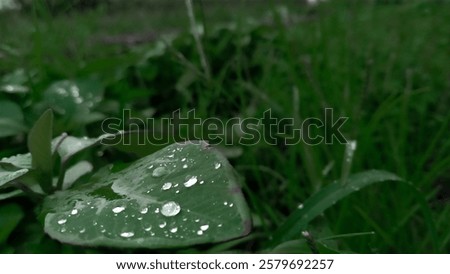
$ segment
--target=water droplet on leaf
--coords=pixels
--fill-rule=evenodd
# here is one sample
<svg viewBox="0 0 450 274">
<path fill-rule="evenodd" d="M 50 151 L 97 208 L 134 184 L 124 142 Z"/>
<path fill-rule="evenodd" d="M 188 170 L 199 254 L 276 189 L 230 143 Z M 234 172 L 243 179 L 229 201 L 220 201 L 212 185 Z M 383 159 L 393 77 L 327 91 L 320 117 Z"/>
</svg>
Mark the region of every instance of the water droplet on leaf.
<svg viewBox="0 0 450 274">
<path fill-rule="evenodd" d="M 121 212 L 125 210 L 125 207 L 119 206 L 120 207 L 116 207 L 111 210 L 115 213 L 116 213 L 116 214 Z"/>
<path fill-rule="evenodd" d="M 168 182 L 166 183 L 162 186 L 162 190 L 168 190 L 172 187 L 172 183 Z"/>
<path fill-rule="evenodd" d="M 124 232 L 120 234 L 120 236 L 125 238 L 129 238 L 134 236 L 134 233 L 132 232 Z"/>
<path fill-rule="evenodd" d="M 60 224 L 61 225 L 66 223 L 67 221 L 67 219 L 60 219 L 59 221 L 58 219 L 58 224 Z"/>
<path fill-rule="evenodd" d="M 181 208 L 177 203 L 173 201 L 170 201 L 166 203 L 161 207 L 161 214 L 167 217 L 175 216 L 176 215 L 180 212 Z"/>
<path fill-rule="evenodd" d="M 185 188 L 186 187 L 190 187 L 196 184 L 197 182 L 197 176 L 192 176 L 189 180 L 184 183 Z"/>
<path fill-rule="evenodd" d="M 166 168 L 164 167 L 157 167 L 157 168 L 153 170 L 152 176 L 156 178 L 163 176 L 167 174 L 168 174 L 168 172 Z"/>
</svg>

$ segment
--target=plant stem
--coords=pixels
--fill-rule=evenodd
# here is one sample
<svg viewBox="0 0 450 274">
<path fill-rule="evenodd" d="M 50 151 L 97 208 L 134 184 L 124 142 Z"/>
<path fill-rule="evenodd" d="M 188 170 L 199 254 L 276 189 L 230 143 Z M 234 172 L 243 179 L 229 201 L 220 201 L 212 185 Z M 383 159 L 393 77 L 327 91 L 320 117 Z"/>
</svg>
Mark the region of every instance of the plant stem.
<svg viewBox="0 0 450 274">
<path fill-rule="evenodd" d="M 21 190 L 27 195 L 33 199 L 38 200 L 42 200 L 45 196 L 44 194 L 38 193 L 34 191 L 25 184 L 21 182 L 17 181 L 15 181 L 12 185 Z"/>
<path fill-rule="evenodd" d="M 192 33 L 194 37 L 198 53 L 200 57 L 201 64 L 203 68 L 206 77 L 209 81 L 211 79 L 211 75 L 209 67 L 205 53 L 201 41 L 200 34 L 197 29 L 197 24 L 195 18 L 193 7 L 192 0 L 185 0 L 188 16 L 190 21 L 191 29 Z"/>
</svg>

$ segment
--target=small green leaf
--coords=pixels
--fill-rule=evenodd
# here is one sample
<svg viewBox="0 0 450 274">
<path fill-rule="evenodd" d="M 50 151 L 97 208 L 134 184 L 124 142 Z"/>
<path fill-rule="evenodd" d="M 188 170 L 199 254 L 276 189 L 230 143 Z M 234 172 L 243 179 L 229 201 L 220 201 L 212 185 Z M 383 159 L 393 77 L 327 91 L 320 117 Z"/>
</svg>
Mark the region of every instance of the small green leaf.
<svg viewBox="0 0 450 274">
<path fill-rule="evenodd" d="M 27 128 L 24 124 L 24 118 L 23 113 L 21 109 L 17 104 L 10 101 L 0 101 L 0 138 L 4 137 L 17 135 L 17 134 L 25 132 Z"/>
<path fill-rule="evenodd" d="M 0 193 L 0 201 L 15 197 L 19 196 L 20 195 L 24 193 L 20 190 L 14 190 L 9 192 L 4 193 Z"/>
<path fill-rule="evenodd" d="M 10 183 L 24 175 L 30 171 L 27 169 L 17 169 L 13 168 L 12 170 L 9 168 L 0 166 L 0 188 L 9 186 L 8 182 L 9 183 Z"/>
<path fill-rule="evenodd" d="M 86 161 L 81 161 L 67 169 L 64 179 L 63 184 L 63 189 L 67 189 L 71 187 L 79 178 L 89 173 L 93 170 L 93 168 L 92 164 Z"/>
<path fill-rule="evenodd" d="M 1 159 L 0 161 L 0 165 L 8 164 L 12 165 L 17 168 L 22 169 L 31 169 L 32 167 L 32 160 L 30 152 L 25 154 L 19 154 Z"/>
<path fill-rule="evenodd" d="M 55 138 L 52 142 L 53 149 L 58 144 L 57 152 L 60 156 L 62 161 L 68 161 L 71 157 L 80 152 L 95 145 L 99 142 L 99 138 L 76 137 L 70 136 L 60 136 Z M 61 138 L 65 138 L 62 140 L 61 142 Z"/>
<path fill-rule="evenodd" d="M 30 152 L 32 156 L 32 167 L 38 171 L 41 175 L 39 181 L 42 188 L 47 191 L 51 189 L 51 185 L 52 171 L 53 166 L 51 148 L 52 135 L 53 121 L 53 113 L 51 109 L 49 109 L 39 118 L 30 131 L 28 138 L 28 147 Z"/>
<path fill-rule="evenodd" d="M 22 210 L 18 205 L 14 204 L 8 204 L 0 206 L 0 244 L 4 243 L 8 238 L 11 233 L 12 233 L 23 217 L 24 215 Z"/>
<path fill-rule="evenodd" d="M 375 183 L 387 181 L 401 181 L 403 180 L 394 174 L 384 171 L 372 170 L 351 175 L 348 178 L 345 185 L 337 181 L 323 188 L 317 193 L 306 200 L 302 208 L 295 210 L 275 233 L 273 239 L 273 243 L 280 243 L 300 237 L 302 231 L 306 229 L 308 224 L 315 218 L 321 214 L 327 209 L 343 198 L 363 188 Z"/>
<path fill-rule="evenodd" d="M 91 113 L 94 108 L 100 103 L 103 97 L 103 87 L 101 83 L 93 80 L 83 79 L 85 80 L 64 80 L 53 83 L 44 93 L 43 97 L 43 101 L 46 106 L 53 108 L 56 113 L 62 115 L 63 119 L 70 123 L 74 122 L 77 124 L 87 124 L 93 121 L 104 118 L 104 116 L 99 113 Z"/>
<path fill-rule="evenodd" d="M 22 94 L 26 93 L 30 90 L 29 89 L 26 85 L 29 79 L 28 78 L 27 72 L 23 69 L 17 69 L 17 70 L 2 77 L 0 81 L 0 91 L 3 92 L 14 94 Z"/>
<path fill-rule="evenodd" d="M 246 235 L 250 232 L 251 222 L 248 208 L 238 185 L 238 181 L 233 168 L 223 156 L 204 142 L 198 143 L 175 143 L 153 154 L 140 159 L 122 170 L 115 172 L 105 168 L 91 178 L 89 182 L 69 190 L 57 192 L 45 198 L 42 215 L 45 225 L 45 231 L 53 238 L 66 243 L 81 245 L 140 248 L 165 248 L 223 241 Z"/>
</svg>

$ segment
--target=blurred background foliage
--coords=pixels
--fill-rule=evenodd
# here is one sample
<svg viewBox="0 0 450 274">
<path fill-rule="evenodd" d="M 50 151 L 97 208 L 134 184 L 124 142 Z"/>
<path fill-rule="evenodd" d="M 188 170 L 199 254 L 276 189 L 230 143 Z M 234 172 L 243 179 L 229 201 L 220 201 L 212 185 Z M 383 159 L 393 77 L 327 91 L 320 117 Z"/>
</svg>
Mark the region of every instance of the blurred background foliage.
<svg viewBox="0 0 450 274">
<path fill-rule="evenodd" d="M 195 107 L 198 118 L 260 117 L 270 107 L 277 118 L 294 117 L 299 120 L 309 117 L 323 118 L 323 108 L 332 107 L 337 115 L 351 118 L 342 129 L 347 138 L 359 142 L 351 170 L 383 169 L 393 172 L 413 183 L 422 193 L 432 211 L 431 219 L 438 232 L 429 231 L 428 221 L 420 214 L 417 199 L 409 189 L 397 184 L 379 185 L 358 193 L 335 205 L 311 225 L 310 232 L 318 239 L 328 239 L 326 252 L 397 253 L 450 252 L 450 198 L 449 54 L 449 1 L 409 0 L 323 1 L 314 6 L 304 1 L 211 0 L 194 1 L 197 25 L 191 28 L 184 1 L 122 1 L 2 0 L 0 15 L 0 158 L 26 152 L 26 134 L 39 115 L 50 106 L 56 112 L 55 135 L 64 132 L 77 136 L 97 136 L 101 134 L 101 122 L 108 117 L 122 117 L 123 108 L 131 108 L 133 117 L 162 119 L 179 108 L 183 114 Z M 254 215 L 255 230 L 249 237 L 235 242 L 214 246 L 201 246 L 173 252 L 271 252 L 265 248 L 273 232 L 308 197 L 342 175 L 344 146 L 339 144 L 311 146 L 300 144 L 296 146 L 270 146 L 262 142 L 252 146 L 220 147 L 245 179 L 244 191 Z M 113 250 L 86 249 L 59 244 L 45 236 L 34 215 L 35 205 L 10 189 L 0 192 L 0 253 L 117 252 Z M 86 154 L 96 169 L 110 162 L 128 162 L 157 150 L 159 145 L 107 148 Z M 283 243 L 274 252 L 310 252 L 299 233 L 298 241 Z M 205 73 L 192 33 L 200 33 L 210 73 Z M 348 233 L 368 232 L 375 232 L 347 238 Z"/>
</svg>

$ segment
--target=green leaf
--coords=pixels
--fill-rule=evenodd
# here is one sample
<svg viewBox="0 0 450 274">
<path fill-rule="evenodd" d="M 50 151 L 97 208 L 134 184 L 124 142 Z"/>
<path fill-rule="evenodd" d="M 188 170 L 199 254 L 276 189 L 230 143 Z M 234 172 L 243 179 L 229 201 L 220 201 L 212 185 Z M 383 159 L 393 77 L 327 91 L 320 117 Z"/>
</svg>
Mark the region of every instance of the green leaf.
<svg viewBox="0 0 450 274">
<path fill-rule="evenodd" d="M 384 171 L 372 170 L 350 175 L 343 185 L 339 180 L 325 187 L 305 201 L 302 208 L 295 210 L 275 233 L 273 239 L 273 243 L 279 243 L 300 237 L 302 231 L 306 229 L 308 225 L 311 221 L 337 202 L 349 195 L 363 188 L 376 183 L 387 181 L 401 181 L 403 180 L 394 174 Z"/>
<path fill-rule="evenodd" d="M 51 187 L 52 170 L 53 166 L 51 148 L 52 135 L 53 121 L 53 113 L 51 109 L 49 109 L 39 118 L 30 131 L 28 138 L 28 147 L 30 152 L 32 156 L 32 167 L 38 171 L 41 175 L 39 181 L 41 186 L 45 191 L 49 191 Z"/>
<path fill-rule="evenodd" d="M 32 156 L 32 167 L 47 174 L 51 173 L 52 167 L 51 142 L 52 134 L 53 114 L 52 110 L 49 109 L 37 120 L 33 127 L 30 131 L 28 138 L 28 147 L 30 152 Z"/>
<path fill-rule="evenodd" d="M 92 177 L 89 182 L 70 190 L 58 192 L 45 198 L 41 217 L 44 218 L 45 230 L 51 237 L 62 242 L 80 245 L 143 248 L 165 248 L 223 241 L 246 235 L 250 232 L 251 222 L 248 208 L 239 187 L 235 171 L 223 156 L 204 142 L 198 143 L 176 143 L 139 160 L 119 171 L 114 171 L 109 168 L 105 168 Z"/>
<path fill-rule="evenodd" d="M 70 136 L 60 136 L 55 138 L 52 142 L 52 151 L 58 144 L 57 151 L 63 162 L 68 161 L 71 157 L 80 152 L 95 145 L 99 142 L 101 137 L 99 138 L 76 137 Z M 61 142 L 61 138 L 65 138 L 62 140 Z"/>
<path fill-rule="evenodd" d="M 10 101 L 0 101 L 0 138 L 4 137 L 17 135 L 17 134 L 25 132 L 27 128 L 24 124 L 24 118 L 23 113 L 21 109 L 17 104 Z"/>
<path fill-rule="evenodd" d="M 44 93 L 43 97 L 43 101 L 46 106 L 52 108 L 56 113 L 61 115 L 69 123 L 74 122 L 77 124 L 87 124 L 93 121 L 96 121 L 105 117 L 97 113 L 91 113 L 94 108 L 100 103 L 103 97 L 103 87 L 100 82 L 84 79 L 86 80 L 64 80 L 53 83 Z"/>
<path fill-rule="evenodd" d="M 8 182 L 9 183 L 10 183 L 24 175 L 30 171 L 27 169 L 15 169 L 17 168 L 10 169 L 10 167 L 6 167 L 0 166 L 0 188 L 9 186 Z"/>
<path fill-rule="evenodd" d="M 81 161 L 67 169 L 64 179 L 63 184 L 63 189 L 67 189 L 71 187 L 79 178 L 89 173 L 93 170 L 93 168 L 92 164 L 86 161 Z"/>
<path fill-rule="evenodd" d="M 22 94 L 26 93 L 30 90 L 29 89 L 26 84 L 29 81 L 27 73 L 24 69 L 17 69 L 17 70 L 2 77 L 0 81 L 0 91 L 3 92 L 15 94 Z"/>
<path fill-rule="evenodd" d="M 20 190 L 14 190 L 9 192 L 4 193 L 0 193 L 0 201 L 15 197 L 19 196 L 20 195 L 24 193 Z"/>
<path fill-rule="evenodd" d="M 0 165 L 10 164 L 11 165 L 17 168 L 22 169 L 31 169 L 32 167 L 32 160 L 30 152 L 25 154 L 19 154 L 1 159 L 0 161 Z"/>
<path fill-rule="evenodd" d="M 8 238 L 9 236 L 14 230 L 24 215 L 22 210 L 18 205 L 14 204 L 8 204 L 0 206 L 0 244 L 5 242 Z"/>
</svg>

